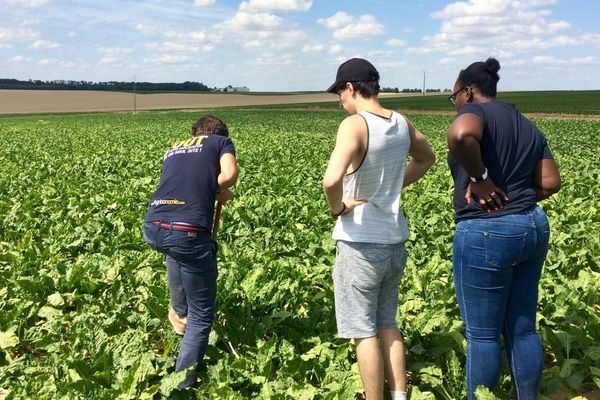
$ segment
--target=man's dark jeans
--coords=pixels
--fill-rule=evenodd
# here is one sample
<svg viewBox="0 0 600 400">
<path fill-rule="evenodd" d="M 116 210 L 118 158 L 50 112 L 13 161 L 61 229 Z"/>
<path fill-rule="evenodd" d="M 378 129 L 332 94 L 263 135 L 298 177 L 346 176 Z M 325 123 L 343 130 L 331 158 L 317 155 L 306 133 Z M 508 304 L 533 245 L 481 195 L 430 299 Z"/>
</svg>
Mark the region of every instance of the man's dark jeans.
<svg viewBox="0 0 600 400">
<path fill-rule="evenodd" d="M 195 365 L 196 367 L 177 388 L 181 389 L 196 385 L 197 368 L 201 365 L 208 342 L 209 335 L 213 322 L 216 293 L 216 279 L 218 274 L 216 260 L 216 244 L 211 238 L 210 232 L 187 232 L 174 230 L 150 223 L 145 223 L 143 231 L 144 238 L 151 248 L 166 255 L 167 276 L 171 303 L 176 313 L 182 316 L 187 315 L 187 325 L 176 363 L 176 371 L 183 371 Z"/>
</svg>

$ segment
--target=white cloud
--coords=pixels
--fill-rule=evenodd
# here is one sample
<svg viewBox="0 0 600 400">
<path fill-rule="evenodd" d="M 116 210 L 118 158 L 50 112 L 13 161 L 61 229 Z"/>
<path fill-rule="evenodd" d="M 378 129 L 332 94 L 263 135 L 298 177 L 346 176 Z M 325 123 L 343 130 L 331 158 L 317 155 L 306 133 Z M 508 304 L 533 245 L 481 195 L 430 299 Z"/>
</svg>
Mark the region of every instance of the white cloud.
<svg viewBox="0 0 600 400">
<path fill-rule="evenodd" d="M 45 66 L 49 65 L 56 64 L 57 60 L 55 59 L 43 59 L 38 61 L 38 65 Z"/>
<path fill-rule="evenodd" d="M 8 28 L 4 28 L 0 26 L 0 47 L 9 48 L 13 47 L 13 44 L 27 41 L 36 39 L 39 35 L 39 33 L 29 29 L 20 28 L 12 29 Z"/>
<path fill-rule="evenodd" d="M 195 31 L 190 33 L 191 39 L 195 41 L 203 41 L 207 39 L 207 36 L 205 32 L 199 31 Z"/>
<path fill-rule="evenodd" d="M 121 62 L 122 62 L 122 58 L 114 56 L 105 56 L 107 57 L 102 57 L 99 61 L 100 64 L 117 64 Z"/>
<path fill-rule="evenodd" d="M 49 0 L 4 0 L 4 2 L 7 6 L 18 7 L 26 7 L 30 8 L 39 7 L 49 3 L 51 1 Z"/>
<path fill-rule="evenodd" d="M 162 32 L 163 42 L 150 42 L 143 45 L 145 49 L 162 53 L 196 53 L 200 51 L 208 52 L 213 50 L 216 44 L 222 42 L 222 37 L 214 32 L 208 33 L 201 31 L 177 31 L 171 30 Z"/>
<path fill-rule="evenodd" d="M 443 57 L 438 60 L 438 62 L 439 64 L 444 65 L 451 65 L 457 62 L 457 59 L 453 57 Z"/>
<path fill-rule="evenodd" d="M 376 66 L 380 71 L 396 69 L 400 67 L 404 67 L 409 64 L 408 63 L 404 61 L 380 61 L 376 63 Z"/>
<path fill-rule="evenodd" d="M 536 64 L 555 64 L 559 61 L 556 57 L 552 56 L 535 56 L 537 57 L 533 57 L 532 62 Z"/>
<path fill-rule="evenodd" d="M 22 55 L 17 55 L 15 56 L 10 58 L 10 61 L 19 63 L 20 62 L 31 61 L 31 59 L 30 57 L 26 57 Z"/>
<path fill-rule="evenodd" d="M 295 55 L 278 52 L 273 52 L 269 51 L 265 51 L 259 54 L 255 59 L 248 62 L 249 65 L 260 66 L 264 66 L 268 68 L 273 68 L 274 66 L 276 70 L 289 71 L 289 66 L 296 64 L 295 61 Z"/>
<path fill-rule="evenodd" d="M 147 43 L 144 47 L 149 50 L 163 52 L 184 52 L 188 51 L 193 52 L 197 52 L 199 49 L 199 47 L 184 43 L 168 41 L 161 43 Z"/>
<path fill-rule="evenodd" d="M 337 44 L 330 46 L 329 51 L 330 54 L 338 54 L 342 52 L 343 51 L 343 47 L 341 45 Z"/>
<path fill-rule="evenodd" d="M 124 47 L 99 47 L 95 50 L 102 56 L 98 62 L 101 64 L 119 65 L 123 65 L 124 63 L 129 62 L 127 55 L 131 53 L 131 49 Z"/>
<path fill-rule="evenodd" d="M 312 0 L 249 0 L 247 1 L 242 1 L 239 7 L 239 11 L 254 12 L 274 12 L 278 11 L 295 12 L 307 12 L 312 6 Z"/>
<path fill-rule="evenodd" d="M 496 15 L 504 13 L 510 5 L 511 1 L 505 0 L 470 0 L 467 2 L 457 2 L 449 4 L 441 10 L 432 13 L 431 16 L 435 19 L 443 19 L 447 20 L 457 18 L 461 18 L 471 16 Z"/>
<path fill-rule="evenodd" d="M 574 64 L 591 64 L 595 62 L 595 57 L 589 56 L 585 56 L 587 57 L 579 57 L 571 58 L 569 61 Z"/>
<path fill-rule="evenodd" d="M 376 50 L 375 50 L 368 52 L 369 59 L 370 58 L 388 57 L 396 54 L 392 51 Z"/>
<path fill-rule="evenodd" d="M 259 48 L 263 47 L 263 43 L 259 40 L 251 40 L 244 43 L 244 47 L 249 48 Z"/>
<path fill-rule="evenodd" d="M 565 30 L 571 28 L 571 24 L 565 21 L 555 21 L 557 22 L 552 22 L 548 24 L 547 28 L 548 32 L 553 33 L 561 30 Z"/>
<path fill-rule="evenodd" d="M 236 31 L 254 29 L 271 29 L 281 27 L 283 19 L 275 15 L 266 13 L 257 13 L 239 12 L 231 18 L 218 25 L 218 27 L 228 30 Z"/>
<path fill-rule="evenodd" d="M 571 47 L 591 45 L 600 45 L 600 34 L 581 34 L 583 35 L 568 36 L 564 35 L 556 36 L 544 39 L 540 38 L 526 39 L 517 39 L 510 43 L 510 48 L 516 51 L 525 52 L 544 50 L 546 49 L 558 47 Z"/>
<path fill-rule="evenodd" d="M 295 24 L 286 23 L 281 17 L 268 13 L 252 13 L 240 11 L 229 19 L 213 27 L 212 31 L 218 35 L 220 40 L 241 45 L 244 49 L 277 49 L 288 48 L 300 44 L 307 36 L 306 32 L 295 27 Z"/>
<path fill-rule="evenodd" d="M 561 65 L 565 66 L 570 65 L 591 64 L 595 62 L 595 58 L 591 56 L 581 57 L 575 57 L 568 59 L 560 59 L 554 56 L 537 56 L 532 58 L 532 62 L 536 64 L 545 64 L 550 66 Z"/>
<path fill-rule="evenodd" d="M 474 58 L 484 58 L 491 55 L 509 59 L 519 54 L 563 46 L 580 46 L 586 43 L 595 43 L 594 36 L 559 34 L 571 30 L 571 24 L 565 21 L 551 19 L 552 11 L 543 7 L 557 3 L 557 0 L 534 0 L 530 1 L 512 0 L 468 0 L 455 2 L 447 5 L 442 9 L 432 13 L 431 17 L 442 21 L 439 32 L 431 36 L 424 36 L 422 46 L 409 47 L 406 51 L 410 54 L 427 54 L 436 52 L 441 53 L 443 58 L 453 58 L 459 55 Z M 539 63 L 545 59 L 536 59 Z"/>
<path fill-rule="evenodd" d="M 329 28 L 334 30 L 333 37 L 338 40 L 368 39 L 383 34 L 384 30 L 384 26 L 380 23 L 377 20 L 374 16 L 367 14 L 356 17 L 350 15 L 342 11 L 341 11 L 326 19 L 321 18 L 317 22 Z"/>
<path fill-rule="evenodd" d="M 157 27 L 158 26 L 139 23 L 135 25 L 135 29 L 139 32 L 146 34 L 153 34 L 157 33 L 158 29 Z"/>
<path fill-rule="evenodd" d="M 304 53 L 311 53 L 322 52 L 325 48 L 325 46 L 321 44 L 318 44 L 310 45 L 307 44 L 303 46 L 301 51 Z"/>
<path fill-rule="evenodd" d="M 194 5 L 200 7 L 208 6 L 212 5 L 216 3 L 216 0 L 194 0 Z"/>
<path fill-rule="evenodd" d="M 59 43 L 51 41 L 45 40 L 36 40 L 36 41 L 29 45 L 28 48 L 37 50 L 42 49 L 53 49 L 61 47 Z"/>
<path fill-rule="evenodd" d="M 191 60 L 191 57 L 185 55 L 167 54 L 163 54 L 158 56 L 148 57 L 143 60 L 145 63 L 160 64 L 175 64 L 184 63 Z"/>
<path fill-rule="evenodd" d="M 123 55 L 128 54 L 132 52 L 132 49 L 123 47 L 99 47 L 95 50 L 100 53 L 104 55 Z"/>
<path fill-rule="evenodd" d="M 98 62 L 101 64 L 105 64 L 120 65 L 124 63 L 128 60 L 127 57 L 133 50 L 129 48 L 119 47 L 99 47 L 95 50 L 102 55 Z"/>
<path fill-rule="evenodd" d="M 317 22 L 329 28 L 333 29 L 337 29 L 343 27 L 352 23 L 354 18 L 348 14 L 342 11 L 339 11 L 334 15 L 326 19 L 320 18 Z"/>
<path fill-rule="evenodd" d="M 396 38 L 393 38 L 386 41 L 385 44 L 389 46 L 406 46 L 408 43 L 404 40 Z"/>
</svg>

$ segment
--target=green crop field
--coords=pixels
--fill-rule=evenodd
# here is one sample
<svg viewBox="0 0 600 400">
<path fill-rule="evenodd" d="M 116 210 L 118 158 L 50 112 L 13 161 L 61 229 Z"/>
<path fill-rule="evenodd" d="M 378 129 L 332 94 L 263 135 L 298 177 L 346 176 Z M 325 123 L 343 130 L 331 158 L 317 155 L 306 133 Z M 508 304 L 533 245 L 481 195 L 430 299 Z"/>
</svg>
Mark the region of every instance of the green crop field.
<svg viewBox="0 0 600 400">
<path fill-rule="evenodd" d="M 135 114 L 101 114 L 0 117 L 0 388 L 10 391 L 8 399 L 133 399 L 178 398 L 173 389 L 182 375 L 172 372 L 180 340 L 167 321 L 168 297 L 163 257 L 149 249 L 142 239 L 141 226 L 148 199 L 158 184 L 163 152 L 174 140 L 188 136 L 191 123 L 199 116 L 188 112 L 152 112 Z M 224 208 L 220 236 L 217 314 L 197 399 L 354 399 L 361 391 L 352 344 L 336 337 L 331 274 L 335 244 L 329 237 L 333 225 L 320 184 L 343 112 L 335 111 L 247 111 L 231 109 L 214 111 L 227 122 L 237 147 L 241 174 L 234 191 L 238 197 Z M 600 205 L 600 120 L 538 120 L 538 125 L 545 132 L 563 175 L 563 190 L 541 204 L 550 217 L 552 231 L 551 246 L 541 283 L 538 321 L 546 358 L 541 392 L 546 397 L 562 389 L 573 396 L 600 388 Z M 405 338 L 412 399 L 464 399 L 465 339 L 453 290 L 451 269 L 452 215 L 452 182 L 446 163 L 445 133 L 452 116 L 408 115 L 429 138 L 439 159 L 424 179 L 406 190 L 401 201 L 412 232 L 407 244 L 410 258 L 401 285 L 397 321 Z M 503 399 L 513 398 L 509 374 L 505 366 L 499 396 Z"/>
<path fill-rule="evenodd" d="M 498 100 L 515 104 L 520 111 L 526 113 L 545 113 L 587 115 L 600 115 L 600 90 L 590 90 L 588 91 L 539 91 L 517 92 L 499 92 L 497 96 Z M 392 109 L 409 110 L 444 111 L 454 112 L 454 106 L 449 102 L 448 97 L 451 93 L 437 95 L 398 97 L 382 97 L 381 102 L 384 106 Z M 333 101 L 321 103 L 306 103 L 291 105 L 281 105 L 259 106 L 259 108 L 278 109 L 301 108 L 307 108 L 315 110 L 331 110 L 339 107 L 338 102 Z"/>
</svg>

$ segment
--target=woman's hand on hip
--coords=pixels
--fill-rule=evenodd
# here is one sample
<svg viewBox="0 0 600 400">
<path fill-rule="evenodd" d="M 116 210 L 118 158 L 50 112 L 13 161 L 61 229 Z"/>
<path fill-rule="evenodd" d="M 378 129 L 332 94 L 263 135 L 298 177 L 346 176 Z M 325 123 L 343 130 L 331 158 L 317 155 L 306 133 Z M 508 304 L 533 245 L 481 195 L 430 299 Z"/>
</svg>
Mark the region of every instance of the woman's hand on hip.
<svg viewBox="0 0 600 400">
<path fill-rule="evenodd" d="M 470 183 L 465 194 L 465 199 L 468 205 L 470 205 L 472 200 L 478 201 L 482 208 L 488 212 L 495 210 L 502 209 L 509 200 L 508 196 L 500 188 L 496 186 L 492 179 L 489 177 L 483 181 Z"/>
</svg>

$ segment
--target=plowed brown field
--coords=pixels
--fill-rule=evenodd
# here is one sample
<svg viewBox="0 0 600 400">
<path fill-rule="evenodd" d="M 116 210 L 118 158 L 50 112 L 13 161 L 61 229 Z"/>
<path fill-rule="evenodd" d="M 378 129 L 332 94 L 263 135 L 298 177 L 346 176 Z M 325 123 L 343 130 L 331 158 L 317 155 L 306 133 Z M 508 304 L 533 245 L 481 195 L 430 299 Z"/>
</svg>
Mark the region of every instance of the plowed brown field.
<svg viewBox="0 0 600 400">
<path fill-rule="evenodd" d="M 134 97 L 133 93 L 92 91 L 28 90 L 0 90 L 0 114 L 25 114 L 113 111 L 134 111 Z M 136 94 L 135 99 L 135 110 L 186 109 L 198 109 L 231 106 L 248 106 L 272 104 L 286 104 L 337 101 L 337 96 L 328 93 L 267 95 L 237 94 L 214 93 L 208 94 L 188 93 L 157 93 L 153 94 Z"/>
</svg>

